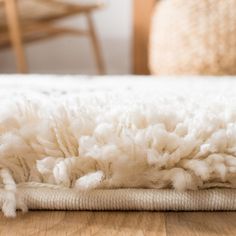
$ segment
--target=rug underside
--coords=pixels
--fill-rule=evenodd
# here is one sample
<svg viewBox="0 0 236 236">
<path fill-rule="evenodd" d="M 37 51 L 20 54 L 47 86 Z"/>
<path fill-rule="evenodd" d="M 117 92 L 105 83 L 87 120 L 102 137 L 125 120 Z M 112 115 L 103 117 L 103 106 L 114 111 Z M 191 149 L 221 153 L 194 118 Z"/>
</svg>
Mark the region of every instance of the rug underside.
<svg viewBox="0 0 236 236">
<path fill-rule="evenodd" d="M 236 210 L 236 189 L 219 188 L 215 188 L 204 190 L 179 192 L 174 190 L 167 189 L 163 190 L 151 189 L 121 189 L 93 190 L 89 192 L 80 192 L 69 189 L 58 188 L 53 185 L 42 185 L 34 183 L 29 183 L 20 186 L 17 193 L 21 195 L 23 201 L 27 204 L 28 208 L 34 210 L 135 210 L 158 211 L 218 211 L 225 210 L 232 211 Z M 4 194 L 0 190 L 0 204 L 2 204 L 4 200 Z"/>
</svg>

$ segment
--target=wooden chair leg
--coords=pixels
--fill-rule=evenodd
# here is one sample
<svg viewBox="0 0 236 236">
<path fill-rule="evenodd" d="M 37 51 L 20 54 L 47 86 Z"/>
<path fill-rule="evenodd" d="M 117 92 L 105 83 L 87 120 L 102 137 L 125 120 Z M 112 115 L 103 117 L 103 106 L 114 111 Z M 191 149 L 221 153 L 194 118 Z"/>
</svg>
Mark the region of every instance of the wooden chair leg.
<svg viewBox="0 0 236 236">
<path fill-rule="evenodd" d="M 91 39 L 94 52 L 96 62 L 98 71 L 100 75 L 104 75 L 105 73 L 105 67 L 102 55 L 101 50 L 96 33 L 93 20 L 90 12 L 86 14 L 87 19 L 89 34 L 89 35 Z"/>
<path fill-rule="evenodd" d="M 10 38 L 14 52 L 16 57 L 17 67 L 17 71 L 21 73 L 27 73 L 27 67 L 25 55 L 23 47 L 23 45 L 20 27 L 16 2 L 16 0 L 6 0 L 5 3 L 6 14 L 8 27 L 9 29 Z"/>
</svg>

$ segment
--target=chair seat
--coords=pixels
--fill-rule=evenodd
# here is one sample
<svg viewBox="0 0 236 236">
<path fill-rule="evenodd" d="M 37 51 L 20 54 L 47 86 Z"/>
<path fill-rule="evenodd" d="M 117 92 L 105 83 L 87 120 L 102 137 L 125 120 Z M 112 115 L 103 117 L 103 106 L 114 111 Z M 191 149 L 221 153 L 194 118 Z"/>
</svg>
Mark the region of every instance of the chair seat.
<svg viewBox="0 0 236 236">
<path fill-rule="evenodd" d="M 18 0 L 18 3 L 20 19 L 21 23 L 26 24 L 27 24 L 32 21 L 39 21 L 52 20 L 71 15 L 81 12 L 91 11 L 101 6 L 101 4 L 97 3 L 86 5 L 81 5 L 68 3 L 68 1 L 64 0 L 65 1 L 41 0 Z M 6 19 L 5 12 L 3 7 L 1 7 L 0 10 L 0 27 L 1 29 L 6 28 Z"/>
</svg>

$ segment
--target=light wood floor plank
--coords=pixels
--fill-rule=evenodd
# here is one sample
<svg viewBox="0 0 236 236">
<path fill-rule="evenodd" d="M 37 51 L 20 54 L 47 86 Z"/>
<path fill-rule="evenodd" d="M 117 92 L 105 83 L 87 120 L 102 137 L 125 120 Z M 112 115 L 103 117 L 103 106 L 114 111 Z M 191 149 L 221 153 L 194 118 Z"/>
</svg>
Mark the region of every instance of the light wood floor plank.
<svg viewBox="0 0 236 236">
<path fill-rule="evenodd" d="M 175 212 L 166 213 L 166 227 L 167 235 L 184 236 L 198 235 L 205 236 L 203 235 L 211 236 L 218 235 L 216 236 L 231 235 L 231 236 L 236 235 L 236 212 L 179 212 L 173 213 Z"/>
<path fill-rule="evenodd" d="M 24 236 L 29 235 L 50 236 L 71 235 L 129 235 L 157 235 L 164 236 L 166 235 L 165 230 L 164 213 L 150 212 L 80 212 L 72 211 L 68 212 L 60 211 L 56 211 L 52 212 L 48 211 L 40 211 L 36 212 L 30 212 L 15 219 L 7 219 L 1 215 L 0 220 L 0 235 L 20 235 Z"/>
<path fill-rule="evenodd" d="M 116 235 L 147 235 L 170 236 L 191 236 L 206 235 L 212 236 L 216 235 L 220 236 L 227 235 L 236 235 L 236 212 L 151 212 L 111 212 L 67 211 L 32 211 L 24 215 L 19 213 L 17 218 L 13 219 L 7 219 L 0 213 L 0 236 L 28 236 L 35 235 L 39 236 L 84 235 L 107 235 L 111 236 Z"/>
</svg>

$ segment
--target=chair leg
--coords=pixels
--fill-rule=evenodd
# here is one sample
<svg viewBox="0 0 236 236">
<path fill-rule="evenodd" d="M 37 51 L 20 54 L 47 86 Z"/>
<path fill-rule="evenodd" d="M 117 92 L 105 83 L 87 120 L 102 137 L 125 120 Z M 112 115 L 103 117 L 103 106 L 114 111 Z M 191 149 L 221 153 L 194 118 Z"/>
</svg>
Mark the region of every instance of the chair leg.
<svg viewBox="0 0 236 236">
<path fill-rule="evenodd" d="M 87 20 L 89 31 L 89 35 L 91 39 L 94 52 L 96 62 L 98 71 L 100 75 L 104 75 L 105 73 L 105 67 L 102 55 L 101 50 L 96 33 L 93 20 L 90 12 L 86 14 Z"/>
<path fill-rule="evenodd" d="M 27 73 L 28 70 L 24 51 L 19 21 L 17 8 L 16 1 L 17 0 L 6 0 L 5 3 L 6 14 L 8 27 L 9 29 L 10 38 L 13 48 L 16 57 L 17 67 L 17 71 L 20 73 Z"/>
</svg>

